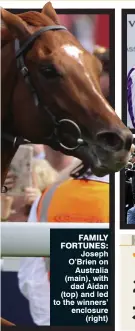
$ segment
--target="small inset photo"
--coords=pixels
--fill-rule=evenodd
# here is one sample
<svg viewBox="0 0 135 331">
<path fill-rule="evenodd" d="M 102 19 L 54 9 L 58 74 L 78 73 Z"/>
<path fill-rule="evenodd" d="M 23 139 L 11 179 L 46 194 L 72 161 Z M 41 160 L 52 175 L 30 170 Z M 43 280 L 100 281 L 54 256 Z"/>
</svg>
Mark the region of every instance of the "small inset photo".
<svg viewBox="0 0 135 331">
<path fill-rule="evenodd" d="M 135 228 L 135 133 L 133 136 L 134 138 L 133 143 L 131 149 L 131 155 L 127 164 L 124 170 L 124 171 L 121 172 L 121 228 L 125 229 L 126 228 Z"/>
<path fill-rule="evenodd" d="M 135 144 L 132 145 L 132 150 L 131 157 L 125 169 L 125 180 L 126 184 L 125 189 L 125 202 L 126 216 L 126 220 L 127 224 L 134 224 L 135 226 Z M 135 135 L 133 136 L 135 137 Z M 135 142 L 135 138 L 134 139 Z"/>
<path fill-rule="evenodd" d="M 122 106 L 123 114 L 123 119 L 128 128 L 130 128 L 133 133 L 135 133 L 135 37 L 134 39 L 135 33 L 135 9 L 126 9 L 122 11 L 122 58 L 123 66 L 122 75 L 123 75 L 122 79 L 123 85 L 123 108 Z"/>
<path fill-rule="evenodd" d="M 131 148 L 131 154 L 124 169 L 121 172 L 121 187 L 120 185 L 121 202 L 120 225 L 121 229 L 128 229 L 135 228 L 135 37 L 135 9 L 123 9 L 122 12 L 122 119 L 125 125 L 130 129 L 133 134 L 133 142 Z"/>
<path fill-rule="evenodd" d="M 135 33 L 135 13 L 133 14 L 127 14 L 127 126 L 132 129 L 135 129 L 135 37 L 134 39 Z"/>
<path fill-rule="evenodd" d="M 132 145 L 132 150 L 131 157 L 126 167 L 125 171 L 126 189 L 126 195 L 125 199 L 126 209 L 126 218 L 127 224 L 135 224 L 135 144 Z M 134 141 L 135 143 L 135 139 L 134 137 Z M 134 136 L 135 138 L 135 135 Z"/>
</svg>

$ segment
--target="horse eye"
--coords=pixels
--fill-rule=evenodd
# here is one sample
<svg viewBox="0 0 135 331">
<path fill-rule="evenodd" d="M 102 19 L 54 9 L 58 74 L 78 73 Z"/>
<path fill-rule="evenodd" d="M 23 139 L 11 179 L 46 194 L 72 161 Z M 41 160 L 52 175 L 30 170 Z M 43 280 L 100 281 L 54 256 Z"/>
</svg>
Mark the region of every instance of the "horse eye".
<svg viewBox="0 0 135 331">
<path fill-rule="evenodd" d="M 54 65 L 50 64 L 51 65 L 44 65 L 40 66 L 40 73 L 47 79 L 53 79 L 59 77 L 61 77 L 61 75 L 57 70 Z"/>
</svg>

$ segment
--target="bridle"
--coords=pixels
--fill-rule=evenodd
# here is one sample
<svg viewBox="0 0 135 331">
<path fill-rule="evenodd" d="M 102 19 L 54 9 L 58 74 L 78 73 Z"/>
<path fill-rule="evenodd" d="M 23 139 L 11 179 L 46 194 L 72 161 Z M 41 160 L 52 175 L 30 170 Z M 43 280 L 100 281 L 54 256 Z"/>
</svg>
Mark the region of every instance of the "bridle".
<svg viewBox="0 0 135 331">
<path fill-rule="evenodd" d="M 64 26 L 60 25 L 55 25 L 57 26 L 50 26 L 44 27 L 37 31 L 25 41 L 23 45 L 20 48 L 20 43 L 18 39 L 15 40 L 15 47 L 17 63 L 17 67 L 18 67 L 25 80 L 26 84 L 28 84 L 32 92 L 34 99 L 35 104 L 36 106 L 41 105 L 46 111 L 51 118 L 52 121 L 54 126 L 54 129 L 50 136 L 46 137 L 44 137 L 44 142 L 43 140 L 42 144 L 47 144 L 49 145 L 56 150 L 60 150 L 59 149 L 60 146 L 63 153 L 66 151 L 70 151 L 68 152 L 78 149 L 80 146 L 88 144 L 82 138 L 82 134 L 80 129 L 77 123 L 76 123 L 72 120 L 65 118 L 58 120 L 57 119 L 52 113 L 49 108 L 44 105 L 41 104 L 40 100 L 40 99 L 36 91 L 31 82 L 30 77 L 29 71 L 25 64 L 24 59 L 24 57 L 32 46 L 35 40 L 43 33 L 49 31 L 62 30 L 66 30 L 68 29 Z M 74 130 L 76 130 L 78 137 L 76 140 L 75 144 L 72 146 L 68 146 L 62 141 L 60 136 L 60 132 L 62 129 L 63 124 L 65 124 L 65 123 L 73 127 Z M 22 137 L 17 137 L 19 136 L 14 137 L 8 133 L 2 132 L 1 137 L 2 135 L 2 139 L 6 140 L 12 143 L 12 144 L 14 148 L 18 148 L 21 144 L 28 144 L 32 143 L 32 142 Z M 83 167 L 83 171 L 79 170 L 79 175 L 83 173 L 84 173 L 84 164 Z M 46 73 L 49 69 L 50 68 L 46 68 Z M 74 175 L 75 178 L 76 176 L 76 171 Z M 85 171 L 87 167 L 85 167 Z M 78 172 L 77 175 L 78 177 Z"/>
</svg>

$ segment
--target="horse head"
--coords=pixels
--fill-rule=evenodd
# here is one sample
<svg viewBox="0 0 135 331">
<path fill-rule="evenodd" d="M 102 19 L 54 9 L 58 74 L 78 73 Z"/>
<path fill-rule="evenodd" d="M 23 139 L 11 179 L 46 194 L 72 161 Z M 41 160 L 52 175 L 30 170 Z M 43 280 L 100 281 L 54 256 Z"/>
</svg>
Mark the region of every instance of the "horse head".
<svg viewBox="0 0 135 331">
<path fill-rule="evenodd" d="M 86 51 L 71 33 L 63 28 L 56 30 L 53 27 L 59 27 L 60 23 L 59 18 L 52 6 L 51 3 L 47 3 L 43 8 L 41 13 L 35 12 L 29 12 L 17 15 L 11 14 L 2 8 L 2 18 L 13 40 L 16 38 L 20 41 L 21 50 L 25 44 L 22 53 L 25 65 L 29 73 L 30 80 L 38 97 L 38 105 L 28 108 L 25 100 L 21 102 L 14 100 L 14 127 L 16 131 L 34 143 L 41 143 L 50 145 L 53 149 L 75 156 L 84 162 L 98 176 L 102 176 L 108 173 L 119 171 L 127 162 L 129 157 L 132 140 L 132 135 L 128 128 L 124 125 L 102 94 L 100 86 L 100 75 L 102 71 L 102 66 L 100 61 L 93 55 Z M 25 103 L 22 109 L 17 116 L 18 107 L 22 108 L 22 103 Z M 45 31 L 44 27 L 51 27 Z M 33 35 L 37 36 L 32 40 Z M 26 44 L 29 39 L 30 43 Z"/>
</svg>

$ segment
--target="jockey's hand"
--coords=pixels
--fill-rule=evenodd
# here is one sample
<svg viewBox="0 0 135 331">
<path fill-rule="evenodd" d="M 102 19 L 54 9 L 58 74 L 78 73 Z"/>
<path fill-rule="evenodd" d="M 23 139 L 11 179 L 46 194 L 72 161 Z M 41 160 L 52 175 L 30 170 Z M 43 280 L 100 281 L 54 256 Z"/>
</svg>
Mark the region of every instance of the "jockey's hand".
<svg viewBox="0 0 135 331">
<path fill-rule="evenodd" d="M 10 215 L 12 207 L 13 200 L 14 200 L 12 196 L 10 196 L 3 194 L 1 197 L 1 219 L 2 221 L 6 221 Z"/>
<path fill-rule="evenodd" d="M 32 205 L 33 203 L 37 198 L 38 197 L 41 195 L 41 191 L 37 188 L 32 187 L 28 187 L 26 188 L 25 189 L 25 193 L 24 191 L 25 195 L 25 201 L 26 205 Z"/>
<path fill-rule="evenodd" d="M 6 186 L 7 190 L 8 193 L 8 190 L 14 189 L 13 188 L 15 184 L 15 176 L 13 172 L 14 171 L 9 171 L 7 174 L 7 176 L 4 183 L 4 186 Z"/>
</svg>

